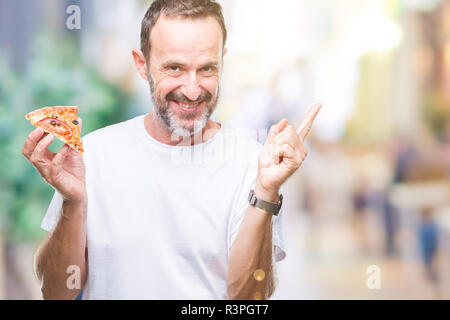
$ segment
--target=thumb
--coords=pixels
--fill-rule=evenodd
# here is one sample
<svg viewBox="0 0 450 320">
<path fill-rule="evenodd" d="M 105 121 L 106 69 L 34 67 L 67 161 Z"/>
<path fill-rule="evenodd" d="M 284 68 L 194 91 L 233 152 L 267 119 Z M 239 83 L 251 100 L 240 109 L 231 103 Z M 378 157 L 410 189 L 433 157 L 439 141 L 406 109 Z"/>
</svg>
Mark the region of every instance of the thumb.
<svg viewBox="0 0 450 320">
<path fill-rule="evenodd" d="M 288 123 L 288 119 L 284 118 L 277 123 L 278 124 L 273 125 L 269 132 L 267 140 L 267 143 L 274 143 L 275 139 L 275 138 L 279 133 L 285 129 Z"/>
</svg>

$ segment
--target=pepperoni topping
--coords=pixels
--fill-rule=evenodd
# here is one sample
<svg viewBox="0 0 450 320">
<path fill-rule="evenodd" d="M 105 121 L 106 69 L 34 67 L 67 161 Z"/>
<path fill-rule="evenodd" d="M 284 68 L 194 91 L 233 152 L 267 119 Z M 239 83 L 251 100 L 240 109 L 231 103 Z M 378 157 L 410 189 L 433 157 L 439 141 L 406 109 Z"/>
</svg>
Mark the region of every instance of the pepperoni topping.
<svg viewBox="0 0 450 320">
<path fill-rule="evenodd" d="M 73 132 L 69 125 L 68 125 L 64 122 L 60 120 L 57 121 L 53 118 L 49 117 L 41 120 L 37 122 L 37 124 L 48 130 L 52 132 L 54 132 L 64 136 L 64 137 L 68 139 L 72 138 Z"/>
</svg>

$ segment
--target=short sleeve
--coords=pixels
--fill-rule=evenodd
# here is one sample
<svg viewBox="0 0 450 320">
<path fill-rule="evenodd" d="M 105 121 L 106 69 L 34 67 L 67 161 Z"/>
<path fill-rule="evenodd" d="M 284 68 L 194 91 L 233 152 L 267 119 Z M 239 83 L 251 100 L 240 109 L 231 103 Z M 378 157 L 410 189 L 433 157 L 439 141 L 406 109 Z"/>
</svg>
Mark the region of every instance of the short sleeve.
<svg viewBox="0 0 450 320">
<path fill-rule="evenodd" d="M 230 250 L 233 243 L 238 233 L 239 229 L 249 205 L 248 200 L 248 195 L 251 189 L 253 189 L 255 185 L 255 178 L 251 182 L 243 185 L 239 192 L 237 200 L 234 206 L 234 210 L 233 215 L 231 222 L 230 233 L 230 244 L 228 249 Z M 276 262 L 283 260 L 286 256 L 284 240 L 282 227 L 283 207 L 277 216 L 272 216 L 272 242 L 275 247 L 275 258 Z"/>
<path fill-rule="evenodd" d="M 46 231 L 51 232 L 56 226 L 60 218 L 61 214 L 63 199 L 60 193 L 56 191 L 55 192 L 46 213 L 41 223 L 41 228 Z"/>
</svg>

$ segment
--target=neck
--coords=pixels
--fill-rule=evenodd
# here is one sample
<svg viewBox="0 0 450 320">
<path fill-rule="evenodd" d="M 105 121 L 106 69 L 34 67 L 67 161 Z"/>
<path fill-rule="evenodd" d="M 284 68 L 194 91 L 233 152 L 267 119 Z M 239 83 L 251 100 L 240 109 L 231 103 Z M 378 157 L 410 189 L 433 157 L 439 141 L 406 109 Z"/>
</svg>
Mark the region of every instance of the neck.
<svg viewBox="0 0 450 320">
<path fill-rule="evenodd" d="M 163 125 L 153 110 L 145 116 L 144 123 L 146 131 L 156 140 L 162 143 L 170 145 L 193 145 L 203 143 L 214 137 L 216 133 L 220 130 L 222 124 L 209 120 L 203 129 L 197 133 L 188 137 L 180 137 L 173 135 L 173 133 Z"/>
</svg>

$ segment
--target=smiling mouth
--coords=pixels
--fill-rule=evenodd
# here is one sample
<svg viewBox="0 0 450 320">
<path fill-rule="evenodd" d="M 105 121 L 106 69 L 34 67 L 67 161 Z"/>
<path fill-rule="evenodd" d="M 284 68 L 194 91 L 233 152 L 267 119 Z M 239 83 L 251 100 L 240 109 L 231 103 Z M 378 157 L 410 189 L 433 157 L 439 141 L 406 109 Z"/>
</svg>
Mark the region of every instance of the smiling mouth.
<svg viewBox="0 0 450 320">
<path fill-rule="evenodd" d="M 184 102 L 173 100 L 172 99 L 173 104 L 174 102 L 180 110 L 185 113 L 192 113 L 198 110 L 201 105 L 204 102 Z"/>
</svg>

